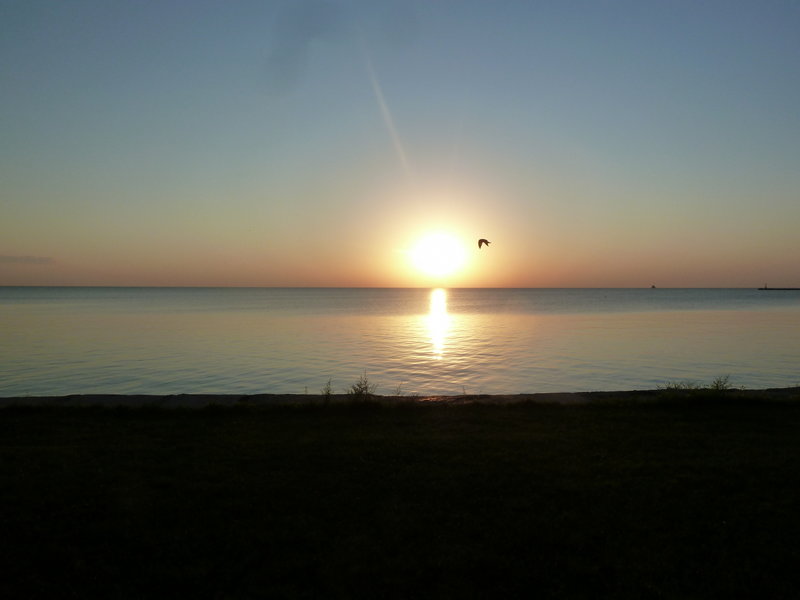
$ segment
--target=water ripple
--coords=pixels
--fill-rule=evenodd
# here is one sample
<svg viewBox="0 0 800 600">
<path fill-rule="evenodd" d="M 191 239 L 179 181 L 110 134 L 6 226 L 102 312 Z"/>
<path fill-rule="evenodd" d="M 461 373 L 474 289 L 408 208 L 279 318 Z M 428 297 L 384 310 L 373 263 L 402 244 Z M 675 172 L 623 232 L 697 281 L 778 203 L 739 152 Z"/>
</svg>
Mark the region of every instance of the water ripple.
<svg viewBox="0 0 800 600">
<path fill-rule="evenodd" d="M 143 291 L 93 291 L 13 294 L 0 289 L 0 396 L 84 393 L 317 393 L 330 378 L 334 391 L 342 392 L 365 371 L 382 393 L 433 394 L 545 392 L 656 387 L 670 381 L 708 382 L 717 376 L 730 375 L 733 385 L 756 387 L 797 385 L 800 380 L 796 367 L 800 336 L 800 309 L 788 299 L 742 292 L 726 304 L 719 293 L 685 291 L 659 296 L 655 306 L 647 305 L 647 296 L 639 293 L 635 302 L 608 306 L 610 296 L 618 302 L 628 292 L 573 290 L 572 310 L 560 310 L 554 303 L 571 298 L 564 291 L 520 290 L 456 290 L 433 295 L 425 290 L 310 290 L 156 291 L 142 303 Z"/>
</svg>

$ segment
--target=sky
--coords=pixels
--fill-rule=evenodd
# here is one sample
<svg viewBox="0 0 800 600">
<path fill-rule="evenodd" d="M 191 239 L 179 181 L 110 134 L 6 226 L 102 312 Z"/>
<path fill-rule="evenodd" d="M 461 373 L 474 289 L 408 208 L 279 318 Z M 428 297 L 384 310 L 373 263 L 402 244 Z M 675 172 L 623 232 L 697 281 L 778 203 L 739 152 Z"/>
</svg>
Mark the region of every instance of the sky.
<svg viewBox="0 0 800 600">
<path fill-rule="evenodd" d="M 0 0 L 0 285 L 612 287 L 717 287 L 800 286 L 800 3 L 792 1 L 414 1 L 341 0 L 149 2 Z M 429 234 L 447 235 L 461 248 L 461 264 L 431 272 L 419 241 Z M 478 237 L 493 243 L 478 250 Z"/>
</svg>

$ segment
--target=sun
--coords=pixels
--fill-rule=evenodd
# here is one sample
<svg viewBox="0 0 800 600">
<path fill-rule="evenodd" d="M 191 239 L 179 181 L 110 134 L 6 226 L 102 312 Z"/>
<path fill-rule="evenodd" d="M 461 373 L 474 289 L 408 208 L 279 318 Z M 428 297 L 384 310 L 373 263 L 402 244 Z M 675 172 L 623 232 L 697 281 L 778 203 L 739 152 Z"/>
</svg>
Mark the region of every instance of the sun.
<svg viewBox="0 0 800 600">
<path fill-rule="evenodd" d="M 410 258 L 413 265 L 417 270 L 429 276 L 438 277 L 443 277 L 455 274 L 464 267 L 467 255 L 464 245 L 458 238 L 451 234 L 443 232 L 435 232 L 426 234 L 419 239 L 410 250 Z"/>
</svg>

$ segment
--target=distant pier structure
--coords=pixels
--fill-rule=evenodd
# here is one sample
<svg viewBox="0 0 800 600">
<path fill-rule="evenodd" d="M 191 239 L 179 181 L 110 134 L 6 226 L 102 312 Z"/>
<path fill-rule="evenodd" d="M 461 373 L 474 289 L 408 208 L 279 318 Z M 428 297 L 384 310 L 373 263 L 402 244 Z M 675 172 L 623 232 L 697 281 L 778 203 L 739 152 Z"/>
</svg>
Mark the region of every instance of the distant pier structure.
<svg viewBox="0 0 800 600">
<path fill-rule="evenodd" d="M 789 290 L 800 291 L 800 288 L 796 287 L 770 287 L 765 283 L 763 287 L 756 288 L 759 290 L 766 291 L 785 291 Z"/>
</svg>

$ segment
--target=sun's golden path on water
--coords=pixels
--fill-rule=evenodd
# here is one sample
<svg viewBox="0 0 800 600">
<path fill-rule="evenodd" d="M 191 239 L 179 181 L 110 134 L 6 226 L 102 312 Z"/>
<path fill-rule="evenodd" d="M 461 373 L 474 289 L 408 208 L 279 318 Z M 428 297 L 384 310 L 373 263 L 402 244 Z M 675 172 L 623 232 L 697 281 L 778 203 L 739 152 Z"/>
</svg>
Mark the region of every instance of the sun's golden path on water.
<svg viewBox="0 0 800 600">
<path fill-rule="evenodd" d="M 450 317 L 447 311 L 447 293 L 445 289 L 438 288 L 431 291 L 430 298 L 430 306 L 429 313 L 427 317 L 427 324 L 433 351 L 435 358 L 441 359 L 444 353 L 445 345 L 450 324 Z"/>
</svg>

